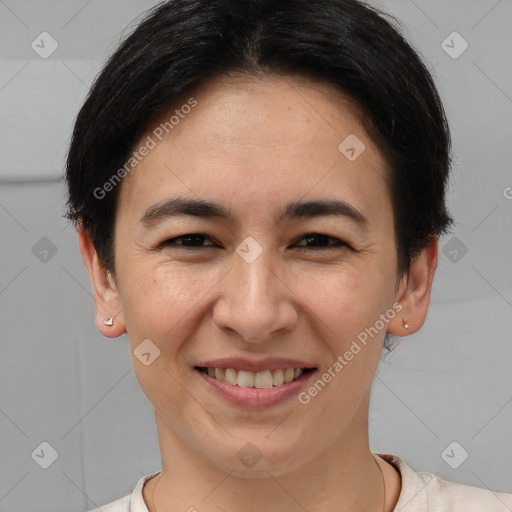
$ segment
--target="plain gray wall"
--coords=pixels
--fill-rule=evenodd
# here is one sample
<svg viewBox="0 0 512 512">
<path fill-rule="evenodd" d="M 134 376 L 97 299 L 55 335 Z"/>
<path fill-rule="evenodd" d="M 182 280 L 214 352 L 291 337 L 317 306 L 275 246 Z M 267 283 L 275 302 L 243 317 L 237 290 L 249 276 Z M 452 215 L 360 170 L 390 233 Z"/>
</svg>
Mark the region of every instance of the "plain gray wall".
<svg viewBox="0 0 512 512">
<path fill-rule="evenodd" d="M 1 69 L 0 74 L 0 227 L 0 511 L 86 511 L 129 493 L 141 476 L 161 468 L 152 408 L 137 384 L 131 365 L 126 337 L 108 341 L 95 330 L 91 288 L 78 248 L 76 232 L 63 220 L 65 191 L 60 179 L 72 124 L 92 80 L 128 25 L 155 2 L 139 0 L 98 2 L 53 0 L 49 2 L 2 0 L 0 4 Z M 406 35 L 423 54 L 437 81 L 452 126 L 455 162 L 449 193 L 449 207 L 456 221 L 453 235 L 443 238 L 429 315 L 421 332 L 402 339 L 398 348 L 383 360 L 374 382 L 370 420 L 371 449 L 402 456 L 414 469 L 435 473 L 447 479 L 512 493 L 512 275 L 511 271 L 512 225 L 512 2 L 508 0 L 395 0 L 376 4 L 401 19 Z M 458 469 L 452 469 L 440 455 L 454 440 L 470 454 Z M 453 59 L 440 45 L 455 30 L 469 45 L 465 52 Z M 59 456 L 46 470 L 34 461 L 43 441 L 49 443 Z M 45 52 L 52 48 L 50 39 L 40 33 L 47 32 L 59 43 L 55 52 L 43 60 L 30 45 L 45 37 Z M 453 53 L 461 50 L 462 39 L 447 39 Z"/>
</svg>

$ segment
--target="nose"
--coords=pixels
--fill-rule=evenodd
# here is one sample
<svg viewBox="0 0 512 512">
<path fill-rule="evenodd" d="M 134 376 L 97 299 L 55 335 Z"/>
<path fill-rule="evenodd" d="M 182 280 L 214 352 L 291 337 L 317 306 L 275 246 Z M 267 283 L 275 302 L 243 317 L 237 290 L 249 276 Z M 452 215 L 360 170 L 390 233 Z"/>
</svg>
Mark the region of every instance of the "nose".
<svg viewBox="0 0 512 512">
<path fill-rule="evenodd" d="M 281 265 L 275 262 L 267 249 L 255 260 L 249 263 L 237 254 L 234 255 L 233 268 L 220 283 L 221 288 L 219 297 L 213 309 L 213 320 L 220 329 L 236 333 L 241 340 L 253 344 L 263 344 L 276 336 L 292 330 L 297 322 L 298 316 L 295 304 L 297 299 Z"/>
</svg>

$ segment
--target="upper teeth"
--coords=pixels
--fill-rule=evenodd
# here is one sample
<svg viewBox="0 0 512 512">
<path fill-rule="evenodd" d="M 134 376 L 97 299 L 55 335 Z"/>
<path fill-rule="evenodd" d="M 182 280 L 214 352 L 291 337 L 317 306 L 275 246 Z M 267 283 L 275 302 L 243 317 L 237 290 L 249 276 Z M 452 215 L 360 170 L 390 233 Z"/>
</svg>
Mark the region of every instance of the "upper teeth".
<svg viewBox="0 0 512 512">
<path fill-rule="evenodd" d="M 304 370 L 300 368 L 295 369 L 293 368 L 270 370 L 266 370 L 258 372 L 252 372 L 243 370 L 212 368 L 208 367 L 207 370 L 208 375 L 213 378 L 224 381 L 231 385 L 236 385 L 244 387 L 269 388 L 290 382 L 303 374 Z"/>
</svg>

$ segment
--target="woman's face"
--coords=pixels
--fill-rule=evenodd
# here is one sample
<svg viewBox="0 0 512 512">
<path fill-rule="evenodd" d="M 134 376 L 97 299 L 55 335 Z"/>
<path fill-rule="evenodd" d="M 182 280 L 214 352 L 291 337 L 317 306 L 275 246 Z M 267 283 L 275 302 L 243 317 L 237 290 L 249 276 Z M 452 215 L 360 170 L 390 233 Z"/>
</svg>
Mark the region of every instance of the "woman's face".
<svg viewBox="0 0 512 512">
<path fill-rule="evenodd" d="M 193 108 L 173 107 L 138 143 L 148 145 L 148 134 L 156 143 L 122 181 L 115 228 L 115 283 L 108 295 L 110 308 L 118 305 L 114 328 L 127 328 L 135 375 L 155 410 L 160 435 L 170 443 L 179 443 L 205 463 L 241 474 L 278 474 L 308 463 L 338 443 L 366 439 L 368 398 L 386 330 L 404 335 L 399 326 L 406 312 L 396 313 L 407 292 L 406 279 L 397 287 L 397 265 L 392 206 L 385 178 L 385 161 L 342 96 L 323 85 L 306 85 L 287 78 L 252 79 L 241 76 L 215 80 L 193 95 L 197 103 Z M 181 213 L 169 202 L 206 201 L 228 215 L 189 205 L 187 214 Z M 280 384 L 288 368 L 313 368 L 293 382 Z M 159 122 L 167 122 L 177 109 L 180 114 L 166 130 L 158 129 Z M 196 367 L 210 367 L 210 372 L 229 381 L 208 376 Z M 330 209 L 311 202 L 338 202 Z"/>
</svg>

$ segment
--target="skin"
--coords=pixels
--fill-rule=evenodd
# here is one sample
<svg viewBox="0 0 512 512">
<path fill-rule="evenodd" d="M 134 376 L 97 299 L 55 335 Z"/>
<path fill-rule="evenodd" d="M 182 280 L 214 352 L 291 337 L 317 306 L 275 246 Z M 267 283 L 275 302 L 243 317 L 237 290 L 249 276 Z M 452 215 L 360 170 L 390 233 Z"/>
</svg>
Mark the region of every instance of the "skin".
<svg viewBox="0 0 512 512">
<path fill-rule="evenodd" d="M 115 229 L 115 275 L 107 275 L 87 233 L 79 227 L 80 248 L 93 286 L 97 312 L 97 329 L 107 338 L 128 333 L 134 371 L 144 393 L 154 407 L 162 460 L 162 472 L 147 482 L 142 493 L 150 512 L 197 509 L 203 512 L 244 510 L 249 511 L 383 511 L 382 469 L 386 487 L 385 510 L 392 510 L 400 494 L 401 480 L 395 468 L 369 451 L 368 413 L 371 384 L 380 358 L 386 330 L 401 337 L 415 332 L 425 323 L 438 251 L 437 237 L 412 262 L 410 274 L 398 280 L 392 206 L 385 178 L 387 170 L 383 156 L 361 126 L 355 107 L 338 92 L 324 85 L 280 77 L 257 78 L 233 75 L 213 80 L 193 94 L 199 104 L 122 180 Z M 404 308 L 305 406 L 295 398 L 264 410 L 249 411 L 234 407 L 210 392 L 192 368 L 199 360 L 238 356 L 260 359 L 266 356 L 297 358 L 318 367 L 318 377 L 346 352 L 355 338 L 397 302 Z M 175 195 L 221 203 L 233 211 L 234 221 L 186 216 L 168 218 L 147 230 L 139 221 L 149 207 Z M 367 230 L 348 218 L 325 216 L 274 222 L 278 211 L 289 201 L 335 198 L 349 203 L 368 218 Z M 365 143 L 365 151 L 352 163 L 337 148 L 350 133 Z M 248 235 L 254 238 L 264 251 L 253 263 L 247 263 L 235 250 Z M 160 349 L 160 355 L 147 367 L 132 352 L 147 337 Z M 316 232 L 345 241 L 349 245 L 317 250 L 302 236 Z M 192 233 L 207 235 L 199 249 L 160 245 L 166 240 Z M 257 447 L 262 458 L 248 469 L 236 455 L 248 441 Z M 114 326 L 105 326 L 102 320 L 115 315 Z M 410 326 L 406 331 L 402 322 L 405 317 Z"/>
</svg>

